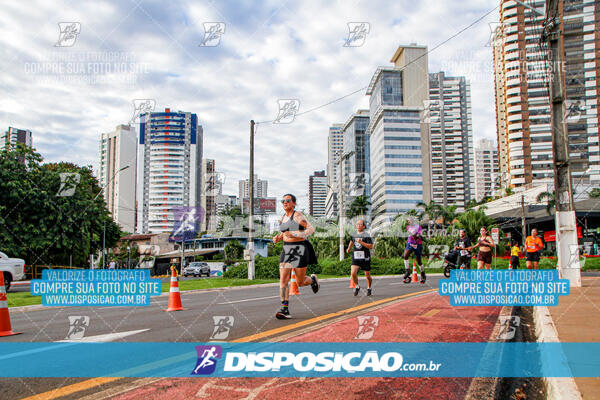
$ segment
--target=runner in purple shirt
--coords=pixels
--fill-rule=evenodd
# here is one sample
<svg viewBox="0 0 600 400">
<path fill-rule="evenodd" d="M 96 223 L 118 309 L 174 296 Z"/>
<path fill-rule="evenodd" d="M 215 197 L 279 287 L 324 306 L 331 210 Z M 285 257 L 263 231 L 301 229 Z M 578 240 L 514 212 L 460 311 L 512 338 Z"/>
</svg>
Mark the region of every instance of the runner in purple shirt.
<svg viewBox="0 0 600 400">
<path fill-rule="evenodd" d="M 424 284 L 426 280 L 426 275 L 423 267 L 422 260 L 422 227 L 419 225 L 409 225 L 407 228 L 409 235 L 404 253 L 405 274 L 403 278 L 403 283 L 411 283 L 410 273 L 411 273 L 409 258 L 411 253 L 414 253 L 415 258 L 420 270 L 421 276 L 420 282 Z"/>
</svg>

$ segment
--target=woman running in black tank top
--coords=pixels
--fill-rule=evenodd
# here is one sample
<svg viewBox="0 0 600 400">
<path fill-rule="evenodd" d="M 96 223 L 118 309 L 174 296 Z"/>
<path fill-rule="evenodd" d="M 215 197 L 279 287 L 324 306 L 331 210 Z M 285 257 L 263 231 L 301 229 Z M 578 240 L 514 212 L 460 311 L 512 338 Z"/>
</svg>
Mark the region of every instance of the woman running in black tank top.
<svg viewBox="0 0 600 400">
<path fill-rule="evenodd" d="M 281 233 L 275 236 L 272 240 L 276 243 L 283 240 L 284 244 L 280 258 L 280 288 L 281 308 L 276 314 L 276 318 L 281 319 L 286 319 L 291 318 L 289 311 L 289 283 L 291 276 L 292 268 L 295 273 L 298 286 L 306 286 L 310 285 L 314 293 L 318 292 L 320 286 L 316 275 L 306 276 L 306 269 L 308 265 L 317 263 L 317 259 L 313 247 L 306 238 L 314 232 L 314 228 L 302 214 L 294 210 L 296 203 L 296 199 L 294 195 L 290 194 L 285 194 L 282 201 L 285 214 L 279 221 Z"/>
</svg>

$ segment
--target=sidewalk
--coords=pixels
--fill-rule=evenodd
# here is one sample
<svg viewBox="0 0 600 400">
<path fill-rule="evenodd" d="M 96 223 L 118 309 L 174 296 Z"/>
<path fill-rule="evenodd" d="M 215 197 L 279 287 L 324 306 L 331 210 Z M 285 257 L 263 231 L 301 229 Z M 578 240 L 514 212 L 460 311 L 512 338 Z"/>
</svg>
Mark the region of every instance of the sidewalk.
<svg viewBox="0 0 600 400">
<path fill-rule="evenodd" d="M 548 307 L 551 316 L 557 331 L 560 342 L 600 342 L 600 277 L 582 277 L 582 288 L 572 288 L 569 296 L 560 297 L 558 306 L 554 307 Z M 596 398 L 600 392 L 600 377 L 592 378 L 575 378 L 575 381 L 582 395 L 583 399 L 588 399 Z"/>
</svg>

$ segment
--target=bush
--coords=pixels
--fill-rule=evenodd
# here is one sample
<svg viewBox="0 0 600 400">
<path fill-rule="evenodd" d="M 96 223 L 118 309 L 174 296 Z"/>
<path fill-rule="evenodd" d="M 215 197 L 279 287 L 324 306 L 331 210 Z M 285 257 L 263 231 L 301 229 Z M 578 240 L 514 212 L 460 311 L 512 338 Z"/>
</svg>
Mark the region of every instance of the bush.
<svg viewBox="0 0 600 400">
<path fill-rule="evenodd" d="M 236 240 L 232 240 L 227 243 L 224 249 L 225 257 L 226 260 L 232 260 L 239 259 L 243 257 L 244 246 Z"/>
<path fill-rule="evenodd" d="M 257 256 L 255 259 L 255 277 L 258 279 L 279 279 L 279 256 L 266 257 L 266 258 Z M 247 274 L 248 266 L 246 262 L 244 262 L 228 269 L 223 276 L 227 278 L 247 279 Z M 322 272 L 322 269 L 320 265 L 309 265 L 307 269 L 307 275 L 313 274 L 318 274 Z"/>
</svg>

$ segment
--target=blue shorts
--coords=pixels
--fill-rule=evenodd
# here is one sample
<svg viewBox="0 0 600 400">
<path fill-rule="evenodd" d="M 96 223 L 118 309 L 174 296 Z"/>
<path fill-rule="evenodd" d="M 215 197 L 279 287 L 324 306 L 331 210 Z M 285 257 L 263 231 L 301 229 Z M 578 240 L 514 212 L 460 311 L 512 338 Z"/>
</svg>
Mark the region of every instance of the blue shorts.
<svg viewBox="0 0 600 400">
<path fill-rule="evenodd" d="M 405 250 L 407 250 L 414 253 L 415 255 L 416 256 L 421 257 L 422 255 L 422 244 L 417 245 L 417 247 L 415 248 L 411 246 L 412 245 L 407 243 Z"/>
</svg>

